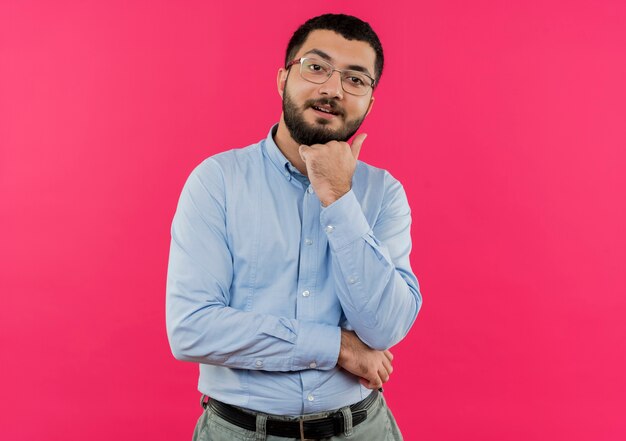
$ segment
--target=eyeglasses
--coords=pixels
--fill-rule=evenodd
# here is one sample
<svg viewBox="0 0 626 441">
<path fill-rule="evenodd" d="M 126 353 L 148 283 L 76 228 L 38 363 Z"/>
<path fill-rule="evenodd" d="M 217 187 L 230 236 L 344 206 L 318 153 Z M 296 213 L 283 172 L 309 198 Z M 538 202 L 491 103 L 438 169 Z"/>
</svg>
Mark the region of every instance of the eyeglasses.
<svg viewBox="0 0 626 441">
<path fill-rule="evenodd" d="M 368 75 L 362 72 L 353 70 L 339 70 L 327 62 L 317 59 L 304 57 L 290 62 L 285 66 L 288 70 L 292 65 L 300 63 L 300 75 L 306 80 L 318 84 L 324 84 L 332 75 L 336 71 L 340 73 L 342 89 L 347 93 L 354 95 L 361 96 L 366 95 L 371 88 L 373 89 L 376 81 Z"/>
</svg>

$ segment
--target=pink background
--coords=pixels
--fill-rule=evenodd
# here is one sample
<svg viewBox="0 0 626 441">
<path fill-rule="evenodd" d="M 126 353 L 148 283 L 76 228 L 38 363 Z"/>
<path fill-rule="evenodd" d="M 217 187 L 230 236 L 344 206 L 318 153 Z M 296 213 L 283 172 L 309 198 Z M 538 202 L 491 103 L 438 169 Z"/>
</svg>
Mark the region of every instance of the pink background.
<svg viewBox="0 0 626 441">
<path fill-rule="evenodd" d="M 374 109 L 363 128 L 369 133 L 361 158 L 391 171 L 406 187 L 414 214 L 412 263 L 423 289 L 424 307 L 409 337 L 395 348 L 395 371 L 385 393 L 408 440 L 621 440 L 626 438 L 626 195 L 626 1 L 368 1 L 266 2 L 134 1 L 0 1 L 0 294 L 0 437 L 4 440 L 187 440 L 199 414 L 196 366 L 172 359 L 164 328 L 164 298 L 170 224 L 181 187 L 193 167 L 210 154 L 258 141 L 279 117 L 280 101 L 274 82 L 289 36 L 304 19 L 328 11 L 353 13 L 372 23 L 385 47 L 387 62 Z"/>
</svg>

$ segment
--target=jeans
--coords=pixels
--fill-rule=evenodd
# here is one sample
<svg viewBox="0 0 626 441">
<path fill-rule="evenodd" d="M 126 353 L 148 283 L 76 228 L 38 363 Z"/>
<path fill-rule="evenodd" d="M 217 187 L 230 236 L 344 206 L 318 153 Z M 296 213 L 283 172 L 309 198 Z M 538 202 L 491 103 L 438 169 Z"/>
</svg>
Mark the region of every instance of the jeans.
<svg viewBox="0 0 626 441">
<path fill-rule="evenodd" d="M 368 410 L 367 419 L 351 429 L 351 422 L 346 424 L 346 433 L 323 439 L 323 441 L 401 441 L 403 438 L 392 414 L 387 405 L 381 393 L 378 398 Z M 208 405 L 198 420 L 193 436 L 192 441 L 300 441 L 296 438 L 287 438 L 270 435 L 266 435 L 261 427 L 255 431 L 250 431 L 239 427 L 224 420 L 214 413 Z M 256 423 L 259 427 L 259 417 Z M 283 417 L 287 420 L 291 418 Z"/>
</svg>

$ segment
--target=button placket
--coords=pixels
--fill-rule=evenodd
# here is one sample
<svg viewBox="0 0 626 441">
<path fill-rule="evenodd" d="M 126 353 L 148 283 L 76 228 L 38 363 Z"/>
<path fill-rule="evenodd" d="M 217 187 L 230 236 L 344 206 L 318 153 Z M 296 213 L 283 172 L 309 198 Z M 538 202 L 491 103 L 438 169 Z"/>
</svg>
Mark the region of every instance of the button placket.
<svg viewBox="0 0 626 441">
<path fill-rule="evenodd" d="M 298 284 L 297 307 L 297 318 L 313 320 L 318 319 L 315 314 L 318 265 L 320 265 L 320 257 L 319 247 L 321 242 L 320 237 L 321 230 L 319 221 L 320 215 L 320 206 L 319 201 L 312 192 L 313 187 L 309 186 L 304 194 L 302 209 L 300 260 L 300 268 Z M 308 367 L 300 372 L 300 376 L 302 388 L 303 407 L 305 413 L 314 413 L 320 405 L 319 400 L 314 393 L 320 378 L 320 373 L 315 355 L 311 354 L 309 359 L 302 359 L 303 367 Z"/>
<path fill-rule="evenodd" d="M 315 233 L 319 228 L 319 207 L 316 198 L 307 197 L 312 187 L 310 184 L 302 201 L 301 243 L 303 244 L 300 248 L 300 261 L 298 286 L 297 315 L 297 319 L 315 319 L 314 315 L 315 311 L 313 297 L 316 282 L 315 278 L 317 272 L 316 267 L 318 258 L 315 237 Z"/>
</svg>

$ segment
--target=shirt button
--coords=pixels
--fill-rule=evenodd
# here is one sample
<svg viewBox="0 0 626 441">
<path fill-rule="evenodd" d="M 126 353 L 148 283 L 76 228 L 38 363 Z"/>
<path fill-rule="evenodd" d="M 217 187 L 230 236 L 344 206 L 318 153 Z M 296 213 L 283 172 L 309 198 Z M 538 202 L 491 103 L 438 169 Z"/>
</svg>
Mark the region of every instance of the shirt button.
<svg viewBox="0 0 626 441">
<path fill-rule="evenodd" d="M 313 395 L 309 394 L 307 397 L 308 401 L 314 401 L 314 399 L 315 399 Z"/>
<path fill-rule="evenodd" d="M 312 186 L 309 186 L 307 190 L 309 194 L 313 193 L 313 191 L 314 191 Z"/>
<path fill-rule="evenodd" d="M 257 367 L 261 367 L 263 364 L 264 363 L 260 360 L 257 360 L 255 363 L 255 364 Z"/>
<path fill-rule="evenodd" d="M 349 284 L 353 284 L 357 282 L 358 280 L 358 279 L 354 277 L 350 277 L 348 280 Z"/>
<path fill-rule="evenodd" d="M 315 369 L 317 366 L 316 362 L 311 362 L 309 365 L 309 366 L 311 369 Z"/>
<path fill-rule="evenodd" d="M 327 225 L 329 226 L 326 226 L 324 230 L 325 230 L 326 233 L 332 233 L 334 229 L 335 228 L 331 225 Z"/>
<path fill-rule="evenodd" d="M 304 243 L 307 245 L 312 245 L 313 241 L 312 243 L 312 240 L 308 239 L 305 239 Z"/>
<path fill-rule="evenodd" d="M 310 294 L 311 293 L 307 290 L 306 290 L 302 292 L 302 294 L 304 297 L 308 297 Z"/>
</svg>

